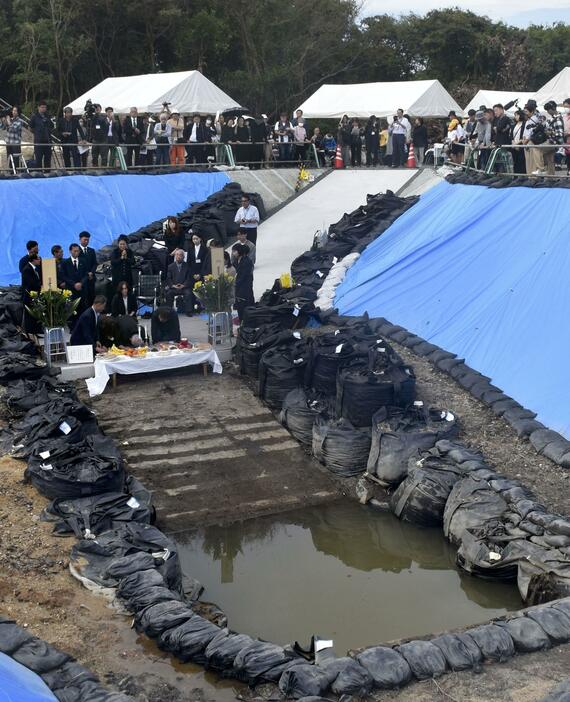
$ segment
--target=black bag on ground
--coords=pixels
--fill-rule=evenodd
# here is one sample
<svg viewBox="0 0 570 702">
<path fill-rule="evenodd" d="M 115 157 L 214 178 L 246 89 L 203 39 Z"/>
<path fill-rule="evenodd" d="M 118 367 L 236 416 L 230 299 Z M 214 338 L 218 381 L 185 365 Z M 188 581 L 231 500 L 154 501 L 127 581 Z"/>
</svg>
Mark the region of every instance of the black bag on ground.
<svg viewBox="0 0 570 702">
<path fill-rule="evenodd" d="M 284 695 L 297 699 L 308 696 L 318 696 L 326 693 L 334 676 L 325 669 L 308 663 L 304 663 L 293 667 L 283 672 L 278 683 L 279 688 Z"/>
<path fill-rule="evenodd" d="M 198 615 L 194 615 L 181 624 L 162 633 L 158 639 L 158 647 L 173 654 L 184 662 L 192 660 L 197 663 L 205 663 L 205 649 L 215 636 L 220 632 L 220 628 Z"/>
<path fill-rule="evenodd" d="M 482 663 L 483 657 L 480 649 L 473 639 L 464 633 L 456 634 L 445 634 L 431 640 L 431 643 L 439 648 L 443 654 L 451 670 L 456 671 L 468 670 L 472 668 L 478 671 Z"/>
<path fill-rule="evenodd" d="M 337 378 L 336 409 L 337 416 L 346 418 L 356 427 L 370 427 L 374 414 L 382 407 L 392 406 L 403 407 L 410 405 L 415 400 L 415 377 L 412 368 L 395 364 L 388 353 L 375 349 L 369 353 L 368 364 L 357 359 L 339 371 Z"/>
<path fill-rule="evenodd" d="M 37 674 L 42 674 L 60 667 L 70 660 L 70 656 L 60 651 L 43 640 L 34 637 L 21 645 L 12 655 L 12 658 Z"/>
<path fill-rule="evenodd" d="M 258 393 L 260 398 L 272 409 L 280 409 L 287 394 L 292 390 L 303 385 L 304 374 L 307 361 L 308 351 L 306 343 L 302 341 L 296 341 L 292 344 L 276 346 L 265 351 L 260 359 L 259 370 L 259 386 Z"/>
<path fill-rule="evenodd" d="M 310 390 L 306 391 L 301 388 L 296 388 L 288 393 L 285 397 L 279 417 L 280 423 L 301 443 L 308 446 L 312 446 L 313 436 L 313 425 L 317 416 L 329 417 L 333 412 L 333 407 L 328 398 L 317 392 Z"/>
<path fill-rule="evenodd" d="M 446 502 L 455 483 L 463 477 L 461 469 L 454 463 L 432 455 L 428 455 L 418 459 L 412 457 L 409 461 L 408 475 L 392 495 L 390 499 L 390 509 L 401 520 L 425 527 L 437 526 L 442 524 Z"/>
<path fill-rule="evenodd" d="M 260 358 L 265 351 L 275 346 L 280 346 L 294 342 L 296 338 L 291 331 L 282 329 L 278 322 L 273 324 L 263 325 L 257 329 L 240 327 L 236 345 L 236 351 L 241 373 L 254 378 L 258 378 Z"/>
<path fill-rule="evenodd" d="M 316 338 L 311 346 L 305 381 L 306 385 L 319 392 L 332 396 L 336 395 L 336 379 L 338 370 L 352 360 L 355 356 L 355 348 L 348 335 L 344 333 L 335 334 L 329 333 Z"/>
<path fill-rule="evenodd" d="M 372 443 L 367 468 L 368 472 L 375 476 L 385 485 L 399 484 L 407 475 L 409 459 L 420 452 L 433 448 L 438 440 L 453 437 L 457 432 L 455 415 L 447 410 L 424 406 L 422 402 L 417 402 L 405 408 L 395 407 L 383 407 L 372 417 Z"/>
<path fill-rule="evenodd" d="M 205 650 L 206 666 L 228 676 L 231 676 L 235 658 L 240 651 L 253 643 L 253 639 L 248 635 L 229 632 L 228 629 L 222 629 L 210 642 Z"/>
<path fill-rule="evenodd" d="M 65 396 L 77 401 L 77 396 L 74 386 L 68 383 L 60 382 L 56 378 L 49 376 L 44 376 L 37 379 L 28 380 L 24 379 L 16 380 L 7 387 L 3 398 L 12 412 L 26 412 L 39 405 L 42 405 L 52 400 Z"/>
<path fill-rule="evenodd" d="M 414 640 L 397 647 L 397 651 L 406 659 L 414 676 L 419 680 L 423 680 L 438 677 L 444 674 L 446 670 L 446 660 L 441 650 L 429 641 Z"/>
<path fill-rule="evenodd" d="M 6 384 L 13 380 L 22 379 L 36 379 L 46 375 L 55 375 L 55 370 L 48 367 L 46 363 L 43 361 L 24 354 L 15 354 L 7 356 L 0 356 L 0 384 Z"/>
<path fill-rule="evenodd" d="M 541 698 L 538 702 L 570 702 L 570 678 L 557 685 L 554 689 L 553 688 L 550 692 L 546 697 Z"/>
<path fill-rule="evenodd" d="M 514 656 L 515 652 L 514 642 L 507 630 L 494 624 L 487 624 L 469 630 L 465 633 L 473 639 L 481 651 L 484 659 L 502 662 Z"/>
<path fill-rule="evenodd" d="M 546 633 L 538 623 L 530 618 L 525 616 L 521 616 L 504 621 L 497 621 L 496 624 L 506 629 L 513 640 L 517 652 L 522 653 L 531 652 L 548 649 L 551 645 L 550 639 Z"/>
<path fill-rule="evenodd" d="M 388 647 L 378 646 L 366 649 L 356 657 L 358 661 L 370 674 L 374 682 L 375 686 L 381 689 L 391 689 L 401 687 L 409 682 L 412 678 L 412 672 L 409 664 L 406 660 L 398 651 Z"/>
<path fill-rule="evenodd" d="M 236 677 L 252 685 L 265 681 L 274 682 L 278 681 L 282 673 L 290 667 L 306 663 L 305 659 L 299 657 L 278 645 L 255 640 L 250 645 L 243 648 L 235 657 L 233 670 Z"/>
<path fill-rule="evenodd" d="M 338 420 L 328 419 L 318 416 L 313 423 L 312 449 L 314 456 L 332 472 L 343 477 L 350 477 L 365 472 L 370 446 L 370 430 L 356 428 L 347 420 L 342 418 Z"/>
<path fill-rule="evenodd" d="M 20 627 L 12 620 L 4 617 L 0 617 L 0 652 L 10 656 L 24 644 L 30 641 L 34 637 L 31 633 Z"/>
<path fill-rule="evenodd" d="M 328 660 L 319 665 L 334 676 L 331 687 L 333 693 L 340 696 L 345 695 L 353 695 L 359 698 L 365 698 L 370 693 L 373 683 L 372 675 L 355 659 L 348 657 L 342 657 L 336 659 Z"/>
<path fill-rule="evenodd" d="M 66 498 L 70 499 L 110 492 L 122 492 L 124 481 L 124 465 L 119 451 L 112 439 L 101 435 L 92 435 L 75 444 L 71 444 L 64 440 L 60 440 L 55 448 L 32 454 L 29 459 L 24 475 L 41 494 L 49 498 Z"/>
<path fill-rule="evenodd" d="M 152 638 L 156 638 L 169 629 L 176 627 L 190 619 L 194 614 L 190 606 L 183 602 L 172 600 L 158 603 L 150 606 L 137 613 L 135 617 L 135 627 L 137 631 L 143 632 L 148 636 Z"/>
</svg>

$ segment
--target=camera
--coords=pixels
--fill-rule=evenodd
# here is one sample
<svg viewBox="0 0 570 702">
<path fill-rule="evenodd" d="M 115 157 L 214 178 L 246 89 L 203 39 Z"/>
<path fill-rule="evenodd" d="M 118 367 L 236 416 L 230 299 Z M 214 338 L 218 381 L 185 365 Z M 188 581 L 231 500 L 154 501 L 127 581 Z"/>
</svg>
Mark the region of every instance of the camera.
<svg viewBox="0 0 570 702">
<path fill-rule="evenodd" d="M 10 116 L 11 114 L 12 108 L 5 108 L 7 109 L 0 110 L 0 118 L 5 118 Z"/>
<path fill-rule="evenodd" d="M 88 99 L 86 102 L 84 109 L 84 112 L 87 117 L 90 118 L 95 114 L 96 109 L 91 100 L 92 99 Z"/>
</svg>

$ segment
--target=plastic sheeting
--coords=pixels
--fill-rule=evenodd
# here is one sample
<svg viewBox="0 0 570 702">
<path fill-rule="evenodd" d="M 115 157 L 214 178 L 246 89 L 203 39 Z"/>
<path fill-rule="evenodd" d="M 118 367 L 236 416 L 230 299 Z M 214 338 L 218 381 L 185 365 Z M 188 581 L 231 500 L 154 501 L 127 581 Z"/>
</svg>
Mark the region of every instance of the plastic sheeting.
<svg viewBox="0 0 570 702">
<path fill-rule="evenodd" d="M 53 178 L 5 180 L 0 182 L 0 211 L 2 215 L 2 227 L 0 233 L 0 247 L 4 254 L 0 260 L 0 285 L 20 284 L 19 259 L 26 253 L 25 244 L 30 238 L 40 243 L 40 255 L 50 257 L 51 246 L 58 242 L 66 250 L 83 229 L 92 233 L 91 246 L 97 249 L 110 243 L 118 234 L 131 232 L 155 220 L 180 211 L 220 190 L 230 180 L 225 173 L 208 173 L 179 173 L 163 175 L 121 175 L 57 177 Z"/>
<path fill-rule="evenodd" d="M 0 702 L 56 702 L 57 699 L 40 677 L 19 663 L 2 653 L 0 653 Z"/>
<path fill-rule="evenodd" d="M 444 182 L 422 196 L 419 202 L 404 214 L 378 239 L 365 250 L 337 289 L 336 304 L 342 314 L 383 316 L 433 343 L 466 359 L 466 363 L 492 378 L 494 384 L 522 404 L 537 413 L 539 421 L 570 438 L 570 408 L 566 395 L 568 370 L 567 349 L 570 343 L 570 328 L 567 323 L 570 295 L 567 279 L 570 256 L 567 241 L 567 230 L 570 211 L 570 190 L 561 188 L 535 188 L 519 187 L 495 189 L 477 185 L 451 184 Z"/>
</svg>

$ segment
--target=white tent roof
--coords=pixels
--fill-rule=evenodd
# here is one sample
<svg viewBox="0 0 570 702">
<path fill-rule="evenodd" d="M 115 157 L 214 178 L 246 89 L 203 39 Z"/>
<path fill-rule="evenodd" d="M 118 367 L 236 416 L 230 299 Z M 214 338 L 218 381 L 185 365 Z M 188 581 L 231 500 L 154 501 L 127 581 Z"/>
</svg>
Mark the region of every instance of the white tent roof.
<svg viewBox="0 0 570 702">
<path fill-rule="evenodd" d="M 340 118 L 345 114 L 351 117 L 366 118 L 371 116 L 386 117 L 393 115 L 399 107 L 414 117 L 447 117 L 450 110 L 455 110 L 458 115 L 462 115 L 462 110 L 438 80 L 409 81 L 340 85 L 326 84 L 321 87 L 299 107 L 307 118 Z"/>
<path fill-rule="evenodd" d="M 506 104 L 518 98 L 518 108 L 513 106 L 508 112 L 513 114 L 516 109 L 522 109 L 528 100 L 534 97 L 534 93 L 530 92 L 512 91 L 499 91 L 482 89 L 478 91 L 469 103 L 464 109 L 465 114 L 472 109 L 478 110 L 481 105 L 485 105 L 487 108 L 491 108 L 496 104 Z"/>
<path fill-rule="evenodd" d="M 103 110 L 108 106 L 112 106 L 116 114 L 127 114 L 132 106 L 137 107 L 140 112 L 156 113 L 162 110 L 162 102 L 171 102 L 170 108 L 176 107 L 182 114 L 197 113 L 206 114 L 240 107 L 238 103 L 220 89 L 197 70 L 180 72 L 148 74 L 135 76 L 107 78 L 69 104 L 76 113 L 82 113 L 87 99 L 102 105 Z"/>
<path fill-rule="evenodd" d="M 570 98 L 570 67 L 567 66 L 537 91 L 534 97 L 537 103 L 539 109 L 542 109 L 545 103 L 551 100 L 555 100 L 558 105 L 562 105 L 565 99 Z"/>
</svg>

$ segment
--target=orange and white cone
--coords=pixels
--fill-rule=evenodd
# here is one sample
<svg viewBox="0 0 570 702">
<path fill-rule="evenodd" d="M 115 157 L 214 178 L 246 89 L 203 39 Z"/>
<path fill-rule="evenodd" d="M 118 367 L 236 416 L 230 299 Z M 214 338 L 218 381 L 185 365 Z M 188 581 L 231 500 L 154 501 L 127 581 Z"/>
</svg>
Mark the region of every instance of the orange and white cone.
<svg viewBox="0 0 570 702">
<path fill-rule="evenodd" d="M 408 156 L 406 164 L 406 167 L 411 168 L 416 168 L 417 165 L 414 152 L 414 148 L 412 143 L 410 143 L 408 152 Z"/>
<path fill-rule="evenodd" d="M 341 169 L 345 167 L 344 162 L 342 157 L 342 153 L 340 145 L 337 145 L 335 157 L 334 162 L 334 168 L 337 169 Z"/>
</svg>

